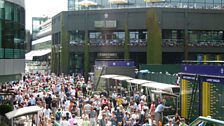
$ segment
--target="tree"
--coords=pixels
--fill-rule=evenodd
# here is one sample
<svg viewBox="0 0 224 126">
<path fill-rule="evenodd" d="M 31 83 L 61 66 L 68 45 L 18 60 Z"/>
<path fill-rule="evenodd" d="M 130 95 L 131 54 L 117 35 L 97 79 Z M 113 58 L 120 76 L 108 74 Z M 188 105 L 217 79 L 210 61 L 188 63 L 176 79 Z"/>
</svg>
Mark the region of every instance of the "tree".
<svg viewBox="0 0 224 126">
<path fill-rule="evenodd" d="M 61 48 L 60 46 L 58 51 L 60 52 L 60 68 L 61 68 L 60 72 L 66 74 L 68 74 L 69 66 L 69 35 L 67 31 L 65 30 L 64 15 L 65 14 L 61 13 L 61 42 L 60 40 L 61 44 L 60 42 Z"/>
<path fill-rule="evenodd" d="M 150 9 L 147 13 L 146 25 L 147 27 L 147 37 L 148 35 L 147 42 L 147 64 L 161 64 L 162 62 L 162 39 L 161 30 L 157 19 L 156 12 L 154 9 Z"/>
<path fill-rule="evenodd" d="M 89 48 L 88 35 L 88 31 L 85 31 L 85 35 L 84 50 L 84 76 L 86 80 L 88 78 L 89 66 Z"/>
<path fill-rule="evenodd" d="M 124 58 L 125 60 L 129 60 L 130 59 L 130 55 L 129 52 L 130 54 L 129 49 L 129 36 L 128 25 L 126 22 L 125 27 L 125 34 L 124 47 Z"/>
</svg>

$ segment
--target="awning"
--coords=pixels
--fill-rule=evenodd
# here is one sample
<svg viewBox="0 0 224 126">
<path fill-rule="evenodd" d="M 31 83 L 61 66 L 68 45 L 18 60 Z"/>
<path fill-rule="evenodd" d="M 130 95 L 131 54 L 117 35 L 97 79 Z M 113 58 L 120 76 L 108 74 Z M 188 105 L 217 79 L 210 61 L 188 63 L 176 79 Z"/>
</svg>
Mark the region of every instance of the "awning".
<svg viewBox="0 0 224 126">
<path fill-rule="evenodd" d="M 112 79 L 119 80 L 121 81 L 135 79 L 127 76 L 120 75 L 118 76 L 112 77 Z"/>
<path fill-rule="evenodd" d="M 156 82 L 147 82 L 149 83 L 145 83 L 141 85 L 149 88 L 150 88 L 163 90 L 169 88 L 178 88 L 179 86 L 178 85 L 174 85 L 162 83 Z"/>
<path fill-rule="evenodd" d="M 43 50 L 35 50 L 31 51 L 25 55 L 25 59 L 28 60 L 33 60 L 33 57 L 36 56 L 42 56 L 47 54 L 51 52 L 51 49 L 45 49 Z"/>
<path fill-rule="evenodd" d="M 160 93 L 165 94 L 174 96 L 178 97 L 176 96 L 179 96 L 172 93 L 166 91 L 158 90 L 151 90 L 151 92 L 159 94 L 162 94 Z"/>
<path fill-rule="evenodd" d="M 107 75 L 103 75 L 99 77 L 107 79 L 118 76 L 120 75 L 109 74 Z"/>
<path fill-rule="evenodd" d="M 131 80 L 127 80 L 128 83 L 141 84 L 147 83 L 151 81 L 140 79 L 133 79 Z"/>
<path fill-rule="evenodd" d="M 34 113 L 39 111 L 43 109 L 38 106 L 29 106 L 31 107 L 26 107 L 22 108 L 9 112 L 4 115 L 6 115 L 8 119 L 10 119 L 24 115 Z"/>
</svg>

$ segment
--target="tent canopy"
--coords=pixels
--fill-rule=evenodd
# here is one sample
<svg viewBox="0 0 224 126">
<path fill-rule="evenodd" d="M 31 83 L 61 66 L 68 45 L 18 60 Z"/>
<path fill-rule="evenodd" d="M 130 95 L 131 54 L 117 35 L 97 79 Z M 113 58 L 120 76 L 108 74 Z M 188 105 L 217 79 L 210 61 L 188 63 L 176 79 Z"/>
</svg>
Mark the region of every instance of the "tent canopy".
<svg viewBox="0 0 224 126">
<path fill-rule="evenodd" d="M 127 80 L 128 83 L 141 84 L 147 83 L 151 81 L 140 79 L 133 79 L 131 80 Z"/>
<path fill-rule="evenodd" d="M 34 113 L 39 111 L 43 109 L 38 106 L 29 106 L 31 107 L 26 107 L 22 108 L 9 112 L 4 115 L 6 115 L 8 119 L 10 119 L 24 115 Z"/>
</svg>

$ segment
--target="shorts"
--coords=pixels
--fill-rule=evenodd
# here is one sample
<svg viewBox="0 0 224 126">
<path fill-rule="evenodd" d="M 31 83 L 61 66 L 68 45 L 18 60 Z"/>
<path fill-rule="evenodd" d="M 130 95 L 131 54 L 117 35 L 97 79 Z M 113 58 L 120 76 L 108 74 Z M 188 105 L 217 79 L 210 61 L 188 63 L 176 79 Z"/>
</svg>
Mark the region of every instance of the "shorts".
<svg viewBox="0 0 224 126">
<path fill-rule="evenodd" d="M 155 112 L 155 120 L 157 121 L 161 121 L 162 120 L 161 113 Z"/>
</svg>

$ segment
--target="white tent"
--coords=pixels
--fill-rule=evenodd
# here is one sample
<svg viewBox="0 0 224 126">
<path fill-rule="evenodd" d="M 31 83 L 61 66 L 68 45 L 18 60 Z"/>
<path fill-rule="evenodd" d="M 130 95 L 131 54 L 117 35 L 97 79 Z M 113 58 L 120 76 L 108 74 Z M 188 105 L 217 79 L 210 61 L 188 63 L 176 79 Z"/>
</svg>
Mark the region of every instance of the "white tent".
<svg viewBox="0 0 224 126">
<path fill-rule="evenodd" d="M 9 112 L 4 115 L 6 115 L 8 119 L 10 119 L 24 115 L 33 113 L 37 113 L 39 111 L 43 109 L 44 108 L 40 108 L 39 106 L 28 106 L 30 107 L 26 107 L 22 108 Z"/>
</svg>

